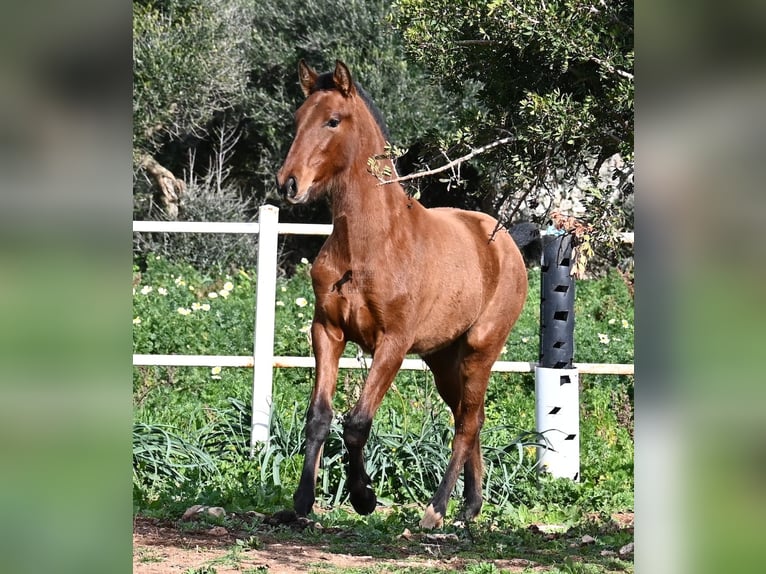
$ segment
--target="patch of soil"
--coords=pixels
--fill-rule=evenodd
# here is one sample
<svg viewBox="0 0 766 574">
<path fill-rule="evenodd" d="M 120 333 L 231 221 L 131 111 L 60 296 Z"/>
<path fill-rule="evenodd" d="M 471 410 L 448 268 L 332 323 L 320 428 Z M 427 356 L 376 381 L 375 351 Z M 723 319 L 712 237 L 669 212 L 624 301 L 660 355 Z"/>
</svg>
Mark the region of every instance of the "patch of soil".
<svg viewBox="0 0 766 574">
<path fill-rule="evenodd" d="M 236 537 L 227 532 L 189 533 L 181 532 L 171 527 L 158 525 L 142 519 L 137 521 L 133 537 L 133 574 L 157 574 L 176 573 L 213 564 L 217 574 L 240 574 L 244 570 L 250 569 L 273 573 L 306 572 L 315 564 L 325 561 L 342 566 L 362 566 L 374 562 L 355 557 L 324 553 L 320 547 L 302 544 L 266 542 L 261 549 L 245 549 L 236 556 L 231 558 L 231 548 L 236 544 Z"/>
<path fill-rule="evenodd" d="M 199 569 L 203 573 L 206 566 L 211 566 L 217 574 L 241 574 L 248 571 L 275 574 L 297 573 L 336 568 L 402 568 L 411 567 L 436 568 L 448 571 L 460 571 L 476 561 L 454 556 L 448 542 L 431 544 L 434 535 L 424 533 L 414 535 L 421 543 L 414 550 L 411 538 L 402 541 L 401 546 L 389 548 L 390 558 L 364 555 L 358 548 L 349 548 L 354 554 L 338 552 L 337 545 L 331 550 L 329 545 L 339 537 L 350 537 L 353 533 L 317 527 L 317 536 L 303 536 L 296 532 L 310 525 L 285 519 L 276 521 L 272 518 L 250 518 L 248 530 L 236 531 L 219 526 L 192 524 L 137 516 L 134 520 L 133 537 L 133 574 L 182 574 L 188 570 Z M 523 558 L 492 561 L 497 568 L 513 572 L 546 570 L 545 566 Z M 632 513 L 612 516 L 617 528 L 632 527 L 633 517 Z M 295 536 L 289 536 L 290 531 L 295 531 Z M 247 542 L 256 539 L 252 545 Z"/>
<path fill-rule="evenodd" d="M 319 537 L 316 541 L 295 540 L 289 542 L 259 531 L 257 548 L 252 549 L 245 546 L 233 557 L 232 548 L 236 546 L 238 540 L 247 540 L 253 532 L 231 532 L 220 526 L 214 526 L 204 531 L 184 531 L 171 522 L 137 516 L 134 522 L 133 543 L 133 574 L 155 574 L 182 573 L 189 569 L 212 565 L 217 574 L 239 574 L 249 569 L 276 574 L 306 572 L 320 568 L 357 568 L 379 566 L 383 563 L 397 567 L 411 566 L 415 563 L 420 566 L 454 570 L 457 565 L 454 560 L 435 558 L 431 559 L 418 557 L 414 561 L 405 556 L 386 559 L 370 556 L 346 554 L 328 551 L 329 545 Z"/>
</svg>

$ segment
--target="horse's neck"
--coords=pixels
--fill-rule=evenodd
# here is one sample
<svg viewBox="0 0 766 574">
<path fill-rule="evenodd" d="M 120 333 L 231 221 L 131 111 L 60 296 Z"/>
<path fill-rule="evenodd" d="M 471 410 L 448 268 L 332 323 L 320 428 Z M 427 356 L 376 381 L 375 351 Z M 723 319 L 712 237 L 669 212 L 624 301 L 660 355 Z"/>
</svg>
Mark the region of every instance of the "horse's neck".
<svg viewBox="0 0 766 574">
<path fill-rule="evenodd" d="M 334 234 L 343 245 L 349 259 L 362 260 L 384 254 L 388 245 L 397 237 L 408 231 L 404 220 L 405 212 L 412 207 L 412 203 L 398 184 L 379 185 L 375 177 L 365 172 L 343 182 L 333 192 L 332 203 Z"/>
</svg>

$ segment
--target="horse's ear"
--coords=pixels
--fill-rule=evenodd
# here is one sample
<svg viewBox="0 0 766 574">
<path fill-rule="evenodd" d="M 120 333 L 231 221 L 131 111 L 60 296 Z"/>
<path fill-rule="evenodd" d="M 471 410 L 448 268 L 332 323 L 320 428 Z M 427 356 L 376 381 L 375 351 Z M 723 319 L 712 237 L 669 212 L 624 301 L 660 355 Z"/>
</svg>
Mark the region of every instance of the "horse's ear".
<svg viewBox="0 0 766 574">
<path fill-rule="evenodd" d="M 299 81 L 302 91 L 307 98 L 315 84 L 318 74 L 311 67 L 307 65 L 305 61 L 302 58 L 299 62 L 298 72 L 299 71 Z"/>
<path fill-rule="evenodd" d="M 355 94 L 355 89 L 351 74 L 347 66 L 341 60 L 336 60 L 336 65 L 333 77 L 334 84 L 344 97 L 348 97 Z"/>
</svg>

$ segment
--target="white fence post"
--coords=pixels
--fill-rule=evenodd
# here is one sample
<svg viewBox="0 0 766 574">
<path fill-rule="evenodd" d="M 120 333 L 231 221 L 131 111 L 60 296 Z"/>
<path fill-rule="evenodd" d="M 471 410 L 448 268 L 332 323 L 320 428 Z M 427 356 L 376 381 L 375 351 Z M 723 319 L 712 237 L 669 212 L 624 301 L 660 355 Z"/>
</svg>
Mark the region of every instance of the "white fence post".
<svg viewBox="0 0 766 574">
<path fill-rule="evenodd" d="M 563 477 L 579 482 L 580 469 L 579 392 L 579 374 L 577 369 L 564 369 L 546 368 L 537 366 L 535 370 L 535 407 L 536 429 L 542 436 L 546 446 L 538 448 L 538 463 L 540 471 L 549 473 L 554 477 Z"/>
<path fill-rule="evenodd" d="M 264 205 L 259 208 L 259 228 L 256 297 L 254 331 L 253 375 L 251 446 L 251 456 L 257 442 L 268 442 L 272 406 L 273 356 L 275 321 L 276 277 L 278 237 L 278 221 L 279 211 L 276 206 Z"/>
</svg>

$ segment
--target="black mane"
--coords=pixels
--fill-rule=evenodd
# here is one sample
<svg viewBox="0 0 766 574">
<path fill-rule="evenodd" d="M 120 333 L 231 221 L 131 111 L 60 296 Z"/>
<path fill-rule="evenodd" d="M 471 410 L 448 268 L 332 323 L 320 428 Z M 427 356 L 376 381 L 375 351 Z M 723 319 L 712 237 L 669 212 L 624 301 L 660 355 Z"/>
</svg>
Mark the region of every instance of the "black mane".
<svg viewBox="0 0 766 574">
<path fill-rule="evenodd" d="M 381 112 L 372 100 L 370 96 L 364 88 L 362 88 L 358 82 L 354 81 L 354 86 L 381 130 L 386 141 L 390 141 L 390 135 L 384 119 Z M 311 91 L 312 93 L 319 90 L 330 90 L 337 89 L 334 81 L 332 72 L 327 72 L 318 76 Z"/>
</svg>

